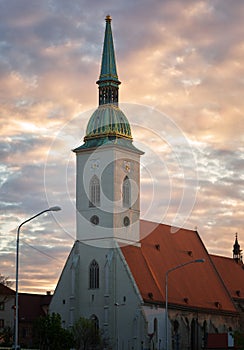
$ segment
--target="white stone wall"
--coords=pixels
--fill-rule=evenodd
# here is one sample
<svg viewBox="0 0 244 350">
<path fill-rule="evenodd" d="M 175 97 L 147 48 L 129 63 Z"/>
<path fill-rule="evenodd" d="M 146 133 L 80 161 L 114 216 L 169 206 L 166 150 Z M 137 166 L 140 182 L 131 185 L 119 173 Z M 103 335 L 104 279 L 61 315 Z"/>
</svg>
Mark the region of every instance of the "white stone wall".
<svg viewBox="0 0 244 350">
<path fill-rule="evenodd" d="M 77 240 L 88 241 L 95 246 L 106 247 L 114 246 L 113 237 L 126 244 L 139 241 L 140 196 L 140 165 L 139 161 L 140 155 L 117 147 L 105 147 L 92 151 L 83 151 L 77 154 L 77 174 L 76 191 L 77 195 L 76 199 L 77 215 Z M 89 184 L 93 175 L 96 175 L 100 181 L 101 187 L 101 205 L 98 207 L 89 207 Z M 132 202 L 130 208 L 124 208 L 122 201 L 122 187 L 125 176 L 128 176 L 131 184 Z M 90 220 L 93 215 L 99 216 L 99 224 L 95 225 L 91 224 Z M 130 225 L 124 226 L 124 216 L 128 216 L 130 220 Z"/>
<path fill-rule="evenodd" d="M 95 314 L 99 321 L 99 326 L 112 349 L 141 349 L 142 343 L 146 345 L 147 337 L 145 332 L 146 326 L 146 322 L 141 308 L 142 300 L 125 261 L 119 249 L 106 249 L 96 247 L 82 243 L 76 242 L 67 261 L 54 294 L 50 307 L 50 312 L 56 312 L 61 315 L 63 324 L 66 328 L 70 326 L 80 317 L 89 318 Z M 99 289 L 89 289 L 89 264 L 94 258 L 99 265 Z"/>
</svg>

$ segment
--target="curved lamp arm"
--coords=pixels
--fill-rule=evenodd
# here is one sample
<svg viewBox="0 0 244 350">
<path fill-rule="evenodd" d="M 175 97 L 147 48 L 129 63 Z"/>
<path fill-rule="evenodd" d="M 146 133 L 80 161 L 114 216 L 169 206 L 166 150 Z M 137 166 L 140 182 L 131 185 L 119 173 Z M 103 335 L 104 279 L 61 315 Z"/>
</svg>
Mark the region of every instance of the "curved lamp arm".
<svg viewBox="0 0 244 350">
<path fill-rule="evenodd" d="M 62 209 L 58 206 L 54 206 L 40 212 L 26 220 L 19 225 L 17 230 L 16 249 L 16 287 L 15 306 L 15 339 L 14 348 L 15 350 L 19 349 L 18 342 L 18 316 L 19 312 L 18 297 L 18 285 L 19 265 L 19 240 L 20 230 L 23 225 L 41 215 L 45 213 L 45 212 L 54 211 L 59 211 Z"/>
</svg>

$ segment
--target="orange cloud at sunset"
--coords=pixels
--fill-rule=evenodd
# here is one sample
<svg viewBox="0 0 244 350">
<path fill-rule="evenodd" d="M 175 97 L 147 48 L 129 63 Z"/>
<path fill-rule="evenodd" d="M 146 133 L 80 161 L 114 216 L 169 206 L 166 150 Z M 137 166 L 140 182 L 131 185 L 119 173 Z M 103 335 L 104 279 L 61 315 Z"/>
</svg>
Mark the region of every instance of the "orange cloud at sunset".
<svg viewBox="0 0 244 350">
<path fill-rule="evenodd" d="M 243 146 L 244 124 L 243 120 L 244 46 L 242 29 L 244 6 L 243 1 L 237 0 L 233 3 L 227 0 L 186 1 L 174 0 L 130 1 L 116 2 L 111 0 L 100 2 L 54 0 L 50 1 L 13 0 L 0 2 L 1 25 L 0 38 L 0 117 L 1 149 L 0 182 L 1 186 L 0 253 L 1 273 L 15 280 L 15 249 L 16 229 L 20 223 L 37 212 L 53 205 L 62 206 L 62 212 L 46 215 L 25 226 L 21 232 L 20 279 L 20 291 L 41 292 L 54 289 L 59 275 L 75 239 L 75 155 L 70 151 L 82 143 L 88 121 L 98 102 L 97 81 L 100 71 L 101 56 L 106 14 L 111 13 L 118 73 L 121 82 L 120 91 L 121 108 L 125 113 L 131 125 L 135 145 L 143 150 L 141 173 L 141 218 L 173 224 L 183 197 L 184 205 L 179 214 L 178 223 L 192 229 L 196 227 L 210 253 L 231 256 L 235 233 L 238 232 L 239 242 L 244 248 L 243 221 Z"/>
</svg>

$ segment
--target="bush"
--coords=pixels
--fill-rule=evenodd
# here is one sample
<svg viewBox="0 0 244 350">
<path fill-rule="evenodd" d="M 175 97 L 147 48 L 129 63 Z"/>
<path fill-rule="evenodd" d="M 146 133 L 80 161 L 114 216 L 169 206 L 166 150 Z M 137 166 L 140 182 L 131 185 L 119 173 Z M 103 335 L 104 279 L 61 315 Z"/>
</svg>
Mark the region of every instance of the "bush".
<svg viewBox="0 0 244 350">
<path fill-rule="evenodd" d="M 52 313 L 52 315 L 41 316 L 36 322 L 34 328 L 35 340 L 36 346 L 38 346 L 40 350 L 69 350 L 73 345 L 73 339 L 72 335 L 70 331 L 63 328 L 62 327 L 60 314 Z"/>
<path fill-rule="evenodd" d="M 101 345 L 101 336 L 99 331 L 96 327 L 94 321 L 81 317 L 74 325 L 72 328 L 72 331 L 75 347 L 78 350 L 99 349 Z"/>
</svg>

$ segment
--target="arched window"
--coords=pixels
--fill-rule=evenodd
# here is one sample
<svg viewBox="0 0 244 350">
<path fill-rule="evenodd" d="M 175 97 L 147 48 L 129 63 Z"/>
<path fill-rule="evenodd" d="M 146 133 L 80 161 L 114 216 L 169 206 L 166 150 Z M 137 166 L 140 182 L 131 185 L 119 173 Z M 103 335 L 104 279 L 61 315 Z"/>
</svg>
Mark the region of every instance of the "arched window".
<svg viewBox="0 0 244 350">
<path fill-rule="evenodd" d="M 90 265 L 89 270 L 89 288 L 92 289 L 98 289 L 99 287 L 99 266 L 95 259 L 93 260 Z"/>
<path fill-rule="evenodd" d="M 94 313 L 90 318 L 90 319 L 93 323 L 95 331 L 98 332 L 99 330 L 99 322 L 98 318 Z"/>
<path fill-rule="evenodd" d="M 100 206 L 100 182 L 97 176 L 95 174 L 91 179 L 89 189 L 89 194 L 90 198 L 89 205 L 91 207 L 95 207 Z"/>
<path fill-rule="evenodd" d="M 122 191 L 123 201 L 123 207 L 129 208 L 130 207 L 131 197 L 131 189 L 130 182 L 128 176 L 126 176 L 123 181 L 123 187 Z"/>
<path fill-rule="evenodd" d="M 201 347 L 206 348 L 207 346 L 207 336 L 208 332 L 207 321 L 205 320 L 203 324 L 203 346 Z"/>
<path fill-rule="evenodd" d="M 156 343 L 158 340 L 158 322 L 157 318 L 154 318 L 154 332 Z"/>
<path fill-rule="evenodd" d="M 192 319 L 191 326 L 191 350 L 194 350 L 198 348 L 198 329 L 197 331 L 198 326 L 197 321 L 194 319 Z"/>
<path fill-rule="evenodd" d="M 178 350 L 180 349 L 179 338 L 179 322 L 176 320 L 173 321 L 173 326 L 172 343 L 172 349 L 174 350 Z"/>
</svg>

